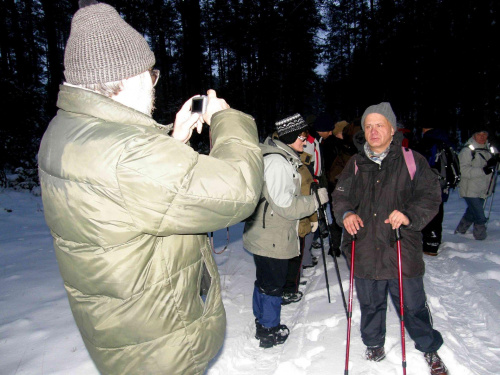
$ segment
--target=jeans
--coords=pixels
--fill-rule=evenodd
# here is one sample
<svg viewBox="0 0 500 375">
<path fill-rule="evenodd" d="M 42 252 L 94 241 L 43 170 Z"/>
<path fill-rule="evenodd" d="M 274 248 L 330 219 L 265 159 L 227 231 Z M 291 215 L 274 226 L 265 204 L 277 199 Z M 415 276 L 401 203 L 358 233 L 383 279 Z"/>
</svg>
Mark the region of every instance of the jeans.
<svg viewBox="0 0 500 375">
<path fill-rule="evenodd" d="M 476 198 L 464 197 L 467 204 L 467 208 L 463 217 L 467 221 L 474 224 L 479 225 L 484 225 L 487 221 L 484 212 L 484 207 L 485 199 L 481 198 Z"/>
<path fill-rule="evenodd" d="M 256 278 L 253 296 L 253 311 L 254 315 L 260 324 L 266 328 L 274 327 L 280 324 L 281 305 L 282 299 L 283 287 L 286 281 L 288 266 L 288 259 L 277 259 L 254 254 L 254 260 L 256 267 Z"/>
</svg>

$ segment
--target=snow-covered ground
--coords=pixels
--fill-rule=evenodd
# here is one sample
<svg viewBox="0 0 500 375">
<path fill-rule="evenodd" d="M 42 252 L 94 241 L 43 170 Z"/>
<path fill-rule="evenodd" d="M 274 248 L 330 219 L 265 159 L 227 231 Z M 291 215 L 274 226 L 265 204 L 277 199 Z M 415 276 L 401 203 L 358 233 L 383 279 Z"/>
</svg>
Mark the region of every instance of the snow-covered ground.
<svg viewBox="0 0 500 375">
<path fill-rule="evenodd" d="M 0 375 L 35 375 L 98 375 L 97 371 L 87 353 L 71 314 L 56 262 L 50 234 L 45 224 L 41 199 L 31 194 L 6 190 L 0 192 Z M 344 370 L 347 322 L 332 257 L 327 258 L 331 300 L 329 305 L 322 260 L 315 268 L 304 271 L 303 301 L 283 307 L 282 320 L 292 330 L 285 345 L 263 350 L 254 337 L 254 321 L 251 305 L 255 269 L 252 256 L 242 248 L 242 223 L 230 228 L 230 241 L 227 251 L 214 256 L 219 267 L 228 322 L 224 346 L 207 370 L 208 375 L 256 374 L 261 375 L 309 375 L 343 374 Z M 436 329 L 442 333 L 445 343 L 439 352 L 453 375 L 489 375 L 500 374 L 500 262 L 500 197 L 493 204 L 487 241 L 475 241 L 471 234 L 454 236 L 453 231 L 465 208 L 465 203 L 454 191 L 445 206 L 444 241 L 437 257 L 425 257 L 427 267 L 425 286 Z M 378 364 L 363 359 L 364 348 L 359 335 L 360 312 L 358 302 L 354 297 L 349 375 L 383 375 L 402 374 L 399 323 L 394 306 L 389 306 L 386 344 L 387 358 Z M 412 340 L 406 336 L 407 375 L 428 374 L 427 366 L 420 352 L 414 349 Z M 349 272 L 344 258 L 339 258 L 339 265 L 344 292 L 348 298 Z M 226 230 L 215 232 L 216 251 L 221 251 L 226 241 Z"/>
</svg>

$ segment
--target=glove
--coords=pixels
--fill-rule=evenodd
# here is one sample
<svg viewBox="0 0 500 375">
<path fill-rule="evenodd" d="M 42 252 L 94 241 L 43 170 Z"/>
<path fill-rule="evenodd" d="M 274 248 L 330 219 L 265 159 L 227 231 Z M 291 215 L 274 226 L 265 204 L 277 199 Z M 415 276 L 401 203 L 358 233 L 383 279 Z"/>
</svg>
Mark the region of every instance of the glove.
<svg viewBox="0 0 500 375">
<path fill-rule="evenodd" d="M 317 191 L 320 202 L 319 202 L 321 206 L 327 203 L 328 203 L 329 199 L 327 189 L 325 188 L 319 188 Z"/>
<path fill-rule="evenodd" d="M 486 167 L 490 168 L 495 167 L 498 161 L 496 156 L 492 156 L 487 162 Z"/>
<path fill-rule="evenodd" d="M 318 230 L 318 222 L 310 222 L 311 228 L 311 232 L 314 232 L 312 233 L 316 232 L 317 228 Z"/>
<path fill-rule="evenodd" d="M 490 167 L 486 166 L 482 168 L 484 169 L 483 170 L 486 175 L 488 175 L 492 173 L 494 169 L 494 167 Z"/>
</svg>

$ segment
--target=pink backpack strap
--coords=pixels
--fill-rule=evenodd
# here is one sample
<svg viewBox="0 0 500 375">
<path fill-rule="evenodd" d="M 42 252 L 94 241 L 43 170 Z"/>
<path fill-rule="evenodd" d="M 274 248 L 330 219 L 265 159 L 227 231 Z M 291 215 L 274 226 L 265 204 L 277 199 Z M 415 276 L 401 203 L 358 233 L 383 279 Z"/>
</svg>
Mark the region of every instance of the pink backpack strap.
<svg viewBox="0 0 500 375">
<path fill-rule="evenodd" d="M 355 167 L 355 175 L 356 175 L 358 171 L 358 167 L 356 161 L 357 160 L 354 161 Z"/>
<path fill-rule="evenodd" d="M 405 160 L 411 179 L 412 181 L 414 177 L 416 172 L 416 166 L 414 157 L 413 153 L 410 149 L 403 147 L 402 148 L 402 149 Z"/>
</svg>

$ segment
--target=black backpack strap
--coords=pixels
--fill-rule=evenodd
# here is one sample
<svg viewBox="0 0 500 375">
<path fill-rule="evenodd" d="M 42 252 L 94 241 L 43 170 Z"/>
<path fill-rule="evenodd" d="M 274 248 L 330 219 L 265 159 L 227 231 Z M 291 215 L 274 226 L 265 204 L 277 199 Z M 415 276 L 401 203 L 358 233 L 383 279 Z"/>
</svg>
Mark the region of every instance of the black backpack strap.
<svg viewBox="0 0 500 375">
<path fill-rule="evenodd" d="M 265 219 L 267 210 L 269 206 L 269 202 L 264 198 L 262 198 L 266 201 L 264 206 L 263 217 L 263 229 L 265 229 Z"/>
</svg>

